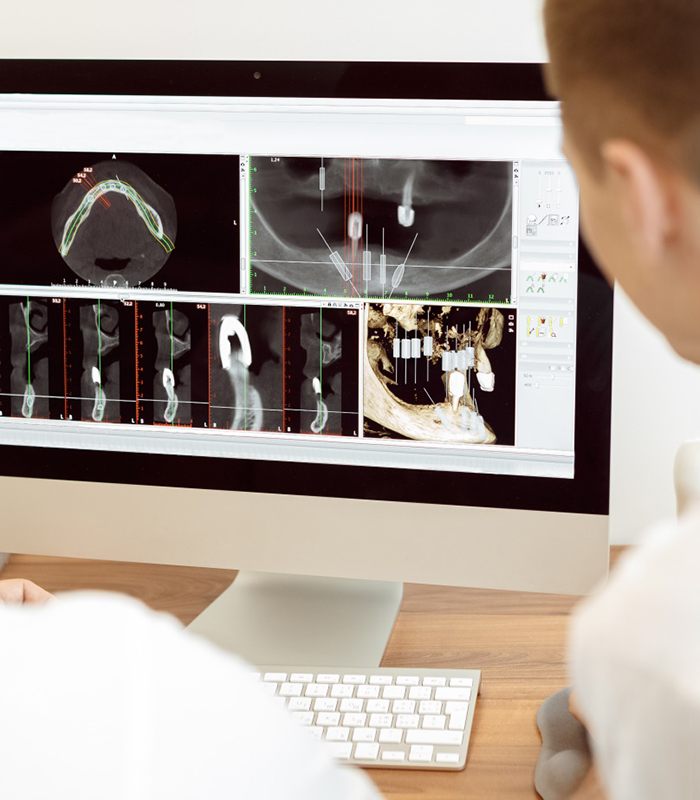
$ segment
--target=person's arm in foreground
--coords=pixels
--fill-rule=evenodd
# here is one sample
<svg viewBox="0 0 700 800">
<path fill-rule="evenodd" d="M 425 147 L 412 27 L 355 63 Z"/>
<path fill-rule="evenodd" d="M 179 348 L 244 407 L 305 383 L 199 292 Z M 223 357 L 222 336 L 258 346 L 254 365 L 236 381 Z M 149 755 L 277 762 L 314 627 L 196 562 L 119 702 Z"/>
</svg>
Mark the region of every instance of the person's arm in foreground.
<svg viewBox="0 0 700 800">
<path fill-rule="evenodd" d="M 33 603 L 43 603 L 53 598 L 53 595 L 43 589 L 31 581 L 23 579 L 8 579 L 4 580 L 0 580 L 0 603 L 10 603 L 14 604 Z"/>
<path fill-rule="evenodd" d="M 0 727 L 2 796 L 34 800 L 123 800 L 130 797 L 166 800 L 379 800 L 370 778 L 333 760 L 329 746 L 312 738 L 250 675 L 252 668 L 200 638 L 188 634 L 172 617 L 154 613 L 130 598 L 99 593 L 73 593 L 44 605 L 0 606 L 0 644 L 14 657 L 0 660 L 0 685 L 8 688 L 3 697 L 2 717 L 13 724 Z"/>
</svg>

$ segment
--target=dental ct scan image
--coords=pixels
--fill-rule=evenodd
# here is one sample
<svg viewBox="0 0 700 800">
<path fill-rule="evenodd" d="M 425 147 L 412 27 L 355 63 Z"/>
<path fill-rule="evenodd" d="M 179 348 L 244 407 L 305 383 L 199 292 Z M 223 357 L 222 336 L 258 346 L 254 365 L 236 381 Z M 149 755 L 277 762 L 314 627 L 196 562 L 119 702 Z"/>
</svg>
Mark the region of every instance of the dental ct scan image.
<svg viewBox="0 0 700 800">
<path fill-rule="evenodd" d="M 41 286 L 79 286 L 232 293 L 239 291 L 239 188 L 237 156 L 199 155 L 0 152 L 0 173 L 13 191 L 0 197 L 0 250 L 3 254 L 3 282 Z"/>
<path fill-rule="evenodd" d="M 368 310 L 364 389 L 365 435 L 384 438 L 402 438 L 423 441 L 481 444 L 513 444 L 515 423 L 515 347 L 516 311 L 508 309 L 459 307 L 385 303 L 370 305 Z"/>
<path fill-rule="evenodd" d="M 211 319 L 212 362 L 215 366 L 212 375 L 212 427 L 244 431 L 263 431 L 350 436 L 358 436 L 358 332 L 360 316 L 358 309 L 344 309 L 248 305 L 212 306 Z"/>
<path fill-rule="evenodd" d="M 511 302 L 513 164 L 509 161 L 442 161 L 394 159 L 255 157 L 250 157 L 251 187 L 251 290 L 253 294 L 319 295 L 327 297 L 491 302 Z"/>
</svg>

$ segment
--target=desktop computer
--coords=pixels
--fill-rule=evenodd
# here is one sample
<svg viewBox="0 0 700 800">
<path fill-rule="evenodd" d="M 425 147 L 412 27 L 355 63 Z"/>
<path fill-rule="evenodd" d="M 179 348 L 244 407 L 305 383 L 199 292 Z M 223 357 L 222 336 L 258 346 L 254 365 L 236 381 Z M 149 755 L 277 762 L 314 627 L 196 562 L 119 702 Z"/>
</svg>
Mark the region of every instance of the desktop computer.
<svg viewBox="0 0 700 800">
<path fill-rule="evenodd" d="M 559 106 L 545 96 L 538 65 L 479 64 L 7 61 L 0 63 L 0 432 L 3 516 L 0 550 L 238 568 L 238 580 L 192 627 L 262 663 L 378 665 L 398 607 L 403 581 L 558 592 L 586 592 L 607 570 L 612 314 L 612 294 L 580 240 L 578 189 L 561 151 Z"/>
</svg>

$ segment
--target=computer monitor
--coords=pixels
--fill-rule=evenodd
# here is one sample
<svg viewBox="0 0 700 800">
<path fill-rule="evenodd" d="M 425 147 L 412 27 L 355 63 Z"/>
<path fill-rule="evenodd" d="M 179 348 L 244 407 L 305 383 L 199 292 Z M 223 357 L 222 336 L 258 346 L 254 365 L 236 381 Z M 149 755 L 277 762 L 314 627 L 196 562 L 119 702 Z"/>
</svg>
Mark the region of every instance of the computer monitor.
<svg viewBox="0 0 700 800">
<path fill-rule="evenodd" d="M 0 410 L 3 516 L 0 550 L 238 568 L 255 572 L 243 616 L 262 630 L 261 603 L 278 619 L 296 585 L 292 576 L 319 576 L 297 609 L 304 619 L 333 607 L 321 578 L 391 582 L 387 596 L 379 586 L 375 601 L 396 610 L 395 582 L 409 581 L 563 592 L 585 592 L 607 571 L 612 295 L 580 240 L 578 189 L 561 151 L 559 107 L 545 96 L 538 65 L 480 64 L 7 61 L 0 63 Z M 345 584 L 345 605 L 378 619 L 369 584 Z M 236 644 L 257 660 L 274 661 L 265 651 L 246 648 Z"/>
</svg>

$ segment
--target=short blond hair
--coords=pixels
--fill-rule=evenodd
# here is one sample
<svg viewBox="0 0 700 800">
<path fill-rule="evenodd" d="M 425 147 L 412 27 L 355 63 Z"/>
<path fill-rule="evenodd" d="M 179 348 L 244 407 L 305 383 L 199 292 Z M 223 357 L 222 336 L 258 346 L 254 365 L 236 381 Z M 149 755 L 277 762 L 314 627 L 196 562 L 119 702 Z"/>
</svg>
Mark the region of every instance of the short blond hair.
<svg viewBox="0 0 700 800">
<path fill-rule="evenodd" d="M 627 138 L 679 167 L 700 183 L 700 0 L 546 0 L 544 13 L 546 34 L 550 56 L 547 79 L 551 92 L 560 98 L 567 131 L 595 167 L 600 164 L 600 146 L 604 141 L 617 137 Z"/>
</svg>

